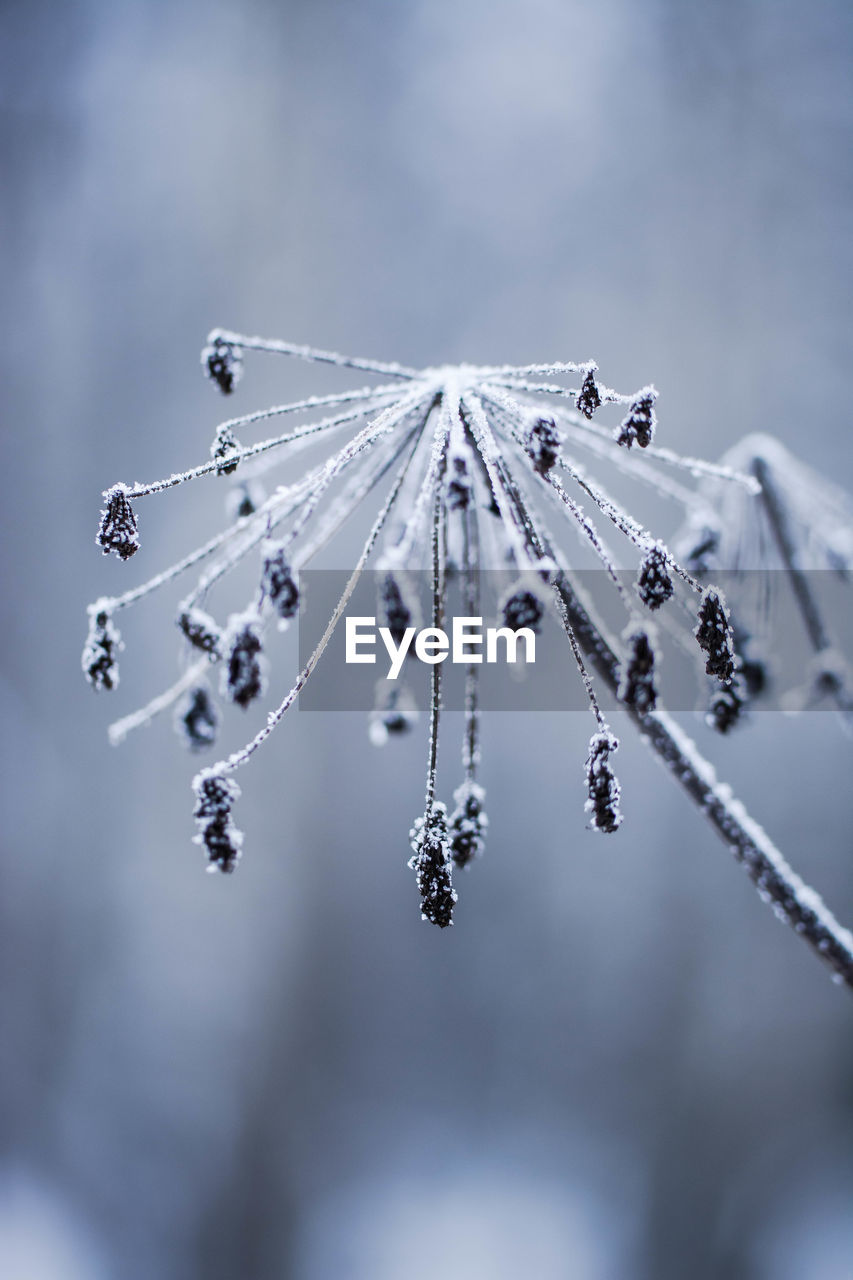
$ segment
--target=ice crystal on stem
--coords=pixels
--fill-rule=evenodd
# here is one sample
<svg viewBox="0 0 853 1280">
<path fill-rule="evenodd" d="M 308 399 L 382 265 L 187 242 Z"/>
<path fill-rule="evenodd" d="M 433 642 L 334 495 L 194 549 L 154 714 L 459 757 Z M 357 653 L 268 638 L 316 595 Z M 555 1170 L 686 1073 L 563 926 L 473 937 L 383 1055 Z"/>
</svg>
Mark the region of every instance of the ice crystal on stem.
<svg viewBox="0 0 853 1280">
<path fill-rule="evenodd" d="M 141 585 L 92 605 L 83 668 L 96 689 L 112 689 L 118 683 L 116 614 L 193 569 L 200 575 L 178 610 L 178 626 L 185 639 L 184 670 L 173 686 L 110 728 L 113 743 L 177 705 L 176 728 L 194 751 L 212 743 L 220 715 L 203 677 L 210 664 L 220 664 L 222 695 L 248 712 L 265 694 L 264 630 L 270 621 L 286 623 L 299 609 L 299 572 L 374 493 L 379 508 L 343 591 L 313 652 L 290 689 L 243 748 L 198 774 L 194 782 L 198 836 L 212 869 L 233 871 L 243 844 L 230 813 L 240 793 L 233 776 L 269 738 L 310 679 L 371 556 L 382 573 L 378 613 L 396 641 L 412 626 L 418 605 L 405 584 L 408 570 L 431 569 L 433 627 L 444 618 L 450 562 L 459 572 L 467 614 L 479 617 L 478 574 L 482 567 L 509 569 L 514 579 L 501 611 L 508 625 L 537 627 L 548 609 L 556 616 L 595 724 L 586 765 L 586 808 L 593 830 L 613 834 L 623 823 L 620 785 L 611 766 L 617 742 L 598 693 L 605 688 L 745 868 L 759 891 L 845 982 L 853 986 L 853 939 L 794 872 L 660 704 L 654 649 L 641 610 L 660 612 L 664 624 L 701 652 L 715 684 L 712 721 L 724 731 L 738 718 L 747 673 L 720 590 L 702 577 L 724 539 L 716 514 L 721 505 L 702 491 L 713 488 L 743 506 L 764 499 L 784 544 L 785 510 L 753 458 L 709 463 L 654 444 L 656 391 L 650 385 L 626 395 L 605 386 L 593 361 L 478 367 L 465 365 L 418 369 L 215 329 L 201 357 L 205 372 L 224 395 L 232 394 L 247 353 L 266 352 L 363 372 L 377 384 L 272 406 L 219 424 L 209 460 L 152 483 L 108 489 L 97 543 L 125 560 L 139 548 L 134 504 L 151 495 L 240 469 L 228 527 Z M 462 775 L 451 816 L 437 794 L 442 664 L 431 668 L 426 799 L 410 835 L 422 917 L 442 928 L 451 924 L 457 898 L 452 869 L 467 867 L 482 853 L 487 822 L 480 774 L 479 666 L 466 666 Z M 635 476 L 703 521 L 704 551 L 682 559 L 615 501 L 588 467 L 603 462 Z M 574 532 L 617 591 L 627 626 L 618 646 L 595 615 L 549 526 Z M 221 627 L 206 610 L 219 582 L 260 549 L 261 567 L 246 609 Z M 330 441 L 325 459 L 265 496 L 253 477 L 317 439 Z M 370 717 L 370 735 L 378 744 L 410 727 L 414 719 L 402 685 Z M 636 591 L 625 588 L 603 531 L 606 527 L 637 560 Z M 298 414 L 300 424 L 247 445 L 240 442 L 257 423 Z M 625 416 L 614 428 L 591 420 L 618 405 Z M 700 480 L 700 491 L 682 484 L 672 471 Z"/>
</svg>

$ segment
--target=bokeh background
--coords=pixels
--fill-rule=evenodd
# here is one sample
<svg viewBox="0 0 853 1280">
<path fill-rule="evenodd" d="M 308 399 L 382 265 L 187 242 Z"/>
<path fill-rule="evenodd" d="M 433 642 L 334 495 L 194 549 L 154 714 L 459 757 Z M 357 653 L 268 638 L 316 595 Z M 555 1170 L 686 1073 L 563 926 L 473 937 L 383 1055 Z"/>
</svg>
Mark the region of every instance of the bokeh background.
<svg viewBox="0 0 853 1280">
<path fill-rule="evenodd" d="M 29 1 L 1 6 L 3 591 L 2 781 L 0 1274 L 12 1280 L 338 1280 L 626 1280 L 843 1280 L 853 1267 L 850 1000 L 794 936 L 775 922 L 728 854 L 629 731 L 619 757 L 627 822 L 611 841 L 584 830 L 582 769 L 589 726 L 583 713 L 491 716 L 483 729 L 491 831 L 486 857 L 464 880 L 456 927 L 444 935 L 419 922 L 405 836 L 423 798 L 424 734 L 381 753 L 368 745 L 362 716 L 295 713 L 242 780 L 246 857 L 233 878 L 206 876 L 191 833 L 190 761 L 163 722 L 112 751 L 104 726 L 173 678 L 177 646 L 169 608 L 155 601 L 129 620 L 120 691 L 95 698 L 79 673 L 85 602 L 148 574 L 221 522 L 221 494 L 202 484 L 145 505 L 143 553 L 128 567 L 103 559 L 93 544 L 101 488 L 119 479 L 153 478 L 203 457 L 222 406 L 199 372 L 198 350 L 213 324 L 413 363 L 596 358 L 610 386 L 658 385 L 661 432 L 674 447 L 715 457 L 747 431 L 765 429 L 850 488 L 853 10 L 842 2 L 629 0 L 146 0 Z M 843 919 L 852 920 L 850 745 L 828 715 L 767 715 L 724 744 L 683 717 L 788 855 Z M 256 356 L 233 400 L 236 412 L 346 383 L 343 376 Z"/>
</svg>

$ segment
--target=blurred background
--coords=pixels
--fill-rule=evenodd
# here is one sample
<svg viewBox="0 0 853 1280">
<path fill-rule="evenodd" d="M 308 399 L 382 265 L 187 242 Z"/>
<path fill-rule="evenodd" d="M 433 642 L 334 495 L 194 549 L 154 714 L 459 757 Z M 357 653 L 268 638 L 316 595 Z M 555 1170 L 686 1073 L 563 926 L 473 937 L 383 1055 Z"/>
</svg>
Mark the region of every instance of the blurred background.
<svg viewBox="0 0 853 1280">
<path fill-rule="evenodd" d="M 455 928 L 443 934 L 419 921 L 406 833 L 422 802 L 426 731 L 377 752 L 360 715 L 294 713 L 241 779 L 245 858 L 234 877 L 206 876 L 193 836 L 189 782 L 195 768 L 164 721 L 111 750 L 105 725 L 174 679 L 177 644 L 169 606 L 155 599 L 126 620 L 121 689 L 96 698 L 79 672 L 87 601 L 140 581 L 222 524 L 222 495 L 203 483 L 145 504 L 142 554 L 128 567 L 99 556 L 94 540 L 101 489 L 117 480 L 151 479 L 204 458 L 223 404 L 201 375 L 197 353 L 213 324 L 413 364 L 596 358 L 610 386 L 658 386 L 661 442 L 714 458 L 747 431 L 769 429 L 816 467 L 850 488 L 852 9 L 841 2 L 651 0 L 311 0 L 29 1 L 1 6 L 3 576 L 2 779 L 0 1274 L 12 1280 L 327 1280 L 506 1280 L 527 1274 L 542 1280 L 843 1280 L 853 1267 L 853 1042 L 850 997 L 772 916 L 722 846 L 628 729 L 619 755 L 626 824 L 607 842 L 584 828 L 582 771 L 590 724 L 583 713 L 491 715 L 483 727 L 490 834 L 485 858 L 461 882 Z M 793 862 L 843 920 L 852 921 L 850 746 L 829 715 L 766 715 L 721 743 L 691 714 L 680 717 Z M 232 401 L 235 413 L 362 380 L 256 355 Z M 655 528 L 666 537 L 678 521 L 662 507 Z"/>
</svg>

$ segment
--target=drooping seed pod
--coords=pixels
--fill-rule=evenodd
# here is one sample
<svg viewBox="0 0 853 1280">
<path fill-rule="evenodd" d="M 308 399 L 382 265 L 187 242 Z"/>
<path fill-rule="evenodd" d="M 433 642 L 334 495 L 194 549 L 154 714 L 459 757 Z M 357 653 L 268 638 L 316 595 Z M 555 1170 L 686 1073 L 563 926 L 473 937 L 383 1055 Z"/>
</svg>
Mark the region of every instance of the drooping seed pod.
<svg viewBox="0 0 853 1280">
<path fill-rule="evenodd" d="M 652 442 L 656 425 L 656 417 L 654 407 L 658 392 L 652 387 L 647 387 L 637 394 L 630 407 L 628 414 L 617 429 L 616 436 L 617 444 L 630 449 L 635 442 L 640 448 L 646 448 Z"/>
<path fill-rule="evenodd" d="M 101 547 L 104 554 L 114 553 L 123 561 L 134 555 L 139 548 L 139 541 L 136 515 L 127 496 L 129 486 L 119 483 L 103 493 L 107 505 L 102 512 L 96 542 Z"/>
<path fill-rule="evenodd" d="M 384 576 L 381 586 L 381 607 L 384 620 L 383 625 L 388 629 L 395 644 L 400 646 L 406 631 L 412 624 L 413 611 L 400 582 L 396 575 L 390 572 Z"/>
<path fill-rule="evenodd" d="M 452 886 L 452 866 L 447 826 L 446 805 L 436 800 L 429 808 L 424 816 L 416 819 L 410 834 L 411 846 L 414 852 L 407 865 L 415 871 L 417 884 L 420 895 L 422 919 L 443 928 L 452 925 L 453 908 L 458 896 Z"/>
<path fill-rule="evenodd" d="M 655 654 L 647 630 L 641 625 L 629 625 L 624 636 L 627 648 L 627 653 L 622 666 L 617 696 L 622 702 L 642 715 L 648 714 L 656 708 L 657 690 L 655 676 Z"/>
<path fill-rule="evenodd" d="M 261 585 L 261 595 L 268 600 L 282 622 L 287 622 L 296 615 L 299 607 L 299 589 L 288 561 L 283 543 L 270 541 L 265 544 L 263 551 Z"/>
<path fill-rule="evenodd" d="M 383 679 L 377 686 L 377 705 L 371 713 L 368 728 L 368 734 L 371 742 L 378 747 L 384 746 L 390 737 L 400 737 L 411 731 L 418 718 L 418 712 L 410 690 L 398 680 L 386 690 L 386 683 Z"/>
<path fill-rule="evenodd" d="M 588 792 L 585 809 L 590 815 L 590 828 L 603 833 L 613 833 L 618 829 L 624 819 L 619 807 L 621 792 L 620 785 L 610 766 L 610 757 L 618 748 L 618 740 L 611 732 L 603 730 L 593 735 L 590 741 L 586 769 Z"/>
<path fill-rule="evenodd" d="M 193 814 L 200 832 L 193 838 L 195 843 L 202 845 L 207 849 L 209 869 L 229 873 L 233 872 L 240 858 L 243 835 L 231 822 L 231 809 L 241 790 L 235 781 L 215 769 L 203 770 L 194 780 L 193 787 L 197 799 Z"/>
<path fill-rule="evenodd" d="M 558 461 L 563 437 L 559 431 L 553 418 L 546 414 L 535 419 L 525 435 L 525 449 L 532 462 L 535 469 L 541 476 L 546 476 Z"/>
<path fill-rule="evenodd" d="M 512 591 L 504 601 L 502 605 L 503 626 L 515 631 L 527 627 L 537 632 L 544 613 L 543 601 L 536 592 L 520 585 Z"/>
<path fill-rule="evenodd" d="M 222 394 L 227 395 L 232 393 L 242 374 L 243 368 L 243 356 L 241 348 L 227 341 L 214 332 L 210 336 L 209 344 L 202 351 L 201 360 L 206 376 L 217 385 Z"/>
<path fill-rule="evenodd" d="M 474 781 L 466 780 L 454 792 L 456 807 L 450 819 L 449 835 L 451 857 L 457 866 L 464 867 L 482 854 L 485 840 L 485 831 L 488 825 L 488 818 L 483 809 L 485 790 Z"/>
<path fill-rule="evenodd" d="M 266 682 L 260 634 L 260 620 L 254 611 L 230 618 L 227 642 L 228 648 L 222 674 L 222 692 L 224 696 L 244 709 L 265 692 Z"/>
<path fill-rule="evenodd" d="M 114 624 L 108 610 L 99 608 L 97 604 L 89 610 L 89 629 L 81 660 L 83 671 L 88 681 L 96 691 L 116 689 L 119 682 L 119 673 L 116 654 L 123 648 L 119 631 Z"/>
<path fill-rule="evenodd" d="M 226 510 L 228 517 L 232 520 L 249 518 L 262 505 L 265 499 L 264 489 L 260 484 L 254 481 L 236 482 L 229 490 L 226 496 Z"/>
<path fill-rule="evenodd" d="M 239 453 L 241 446 L 228 425 L 219 428 L 211 448 L 211 458 L 217 462 L 216 474 L 220 476 L 230 475 L 236 470 L 239 463 L 239 458 L 234 458 L 235 454 Z"/>
<path fill-rule="evenodd" d="M 184 700 L 178 706 L 175 716 L 175 729 L 189 750 L 196 752 L 206 749 L 215 743 L 220 719 L 218 710 L 206 683 L 201 683 L 189 691 Z"/>
<path fill-rule="evenodd" d="M 705 717 L 705 724 L 724 736 L 744 720 L 748 701 L 739 675 L 735 677 L 729 685 L 715 688 L 711 695 Z"/>
<path fill-rule="evenodd" d="M 643 604 L 652 611 L 656 611 L 671 598 L 674 592 L 674 584 L 668 569 L 666 553 L 661 544 L 657 543 L 650 548 L 641 563 L 636 584 L 638 594 Z"/>
<path fill-rule="evenodd" d="M 709 586 L 703 593 L 694 634 L 700 647 L 707 654 L 705 669 L 707 674 L 727 683 L 731 680 L 735 670 L 735 658 L 734 639 L 723 595 L 715 586 Z"/>
<path fill-rule="evenodd" d="M 594 366 L 588 370 L 576 399 L 577 410 L 590 420 L 602 402 L 599 388 L 596 381 L 595 374 L 596 370 Z"/>
<path fill-rule="evenodd" d="M 176 621 L 180 630 L 192 647 L 209 655 L 212 661 L 218 660 L 222 655 L 222 632 L 212 617 L 199 608 L 191 607 L 181 611 Z"/>
</svg>

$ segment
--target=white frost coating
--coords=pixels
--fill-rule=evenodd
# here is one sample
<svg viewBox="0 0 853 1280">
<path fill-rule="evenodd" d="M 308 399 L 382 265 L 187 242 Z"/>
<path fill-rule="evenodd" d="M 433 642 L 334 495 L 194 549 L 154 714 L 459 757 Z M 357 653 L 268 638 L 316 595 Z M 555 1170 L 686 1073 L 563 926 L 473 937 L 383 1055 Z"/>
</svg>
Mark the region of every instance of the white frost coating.
<svg viewBox="0 0 853 1280">
<path fill-rule="evenodd" d="M 717 803 L 733 818 L 755 848 L 771 866 L 792 896 L 804 909 L 813 913 L 823 927 L 853 959 L 853 933 L 839 923 L 826 906 L 819 894 L 802 880 L 793 870 L 759 823 L 752 818 L 741 801 L 734 797 L 730 785 L 718 782 L 715 769 L 699 752 L 692 740 L 665 711 L 654 712 L 653 718 L 663 725 L 675 744 L 679 753 L 695 775 L 709 790 L 708 803 Z M 732 847 L 740 848 L 748 859 L 748 849 L 731 840 Z"/>
<path fill-rule="evenodd" d="M 835 496 L 821 504 L 816 485 L 770 442 L 745 453 L 748 476 L 735 456 L 713 465 L 641 443 L 651 435 L 650 415 L 629 414 L 638 448 L 629 452 L 614 441 L 614 428 L 625 445 L 628 418 L 617 427 L 592 426 L 588 417 L 610 405 L 636 405 L 643 392 L 623 396 L 599 381 L 595 362 L 505 366 L 448 366 L 421 371 L 219 330 L 210 336 L 235 363 L 237 351 L 269 351 L 390 376 L 403 382 L 309 398 L 227 420 L 217 429 L 213 459 L 148 486 L 121 487 L 123 498 L 141 497 L 241 464 L 240 478 L 311 446 L 316 437 L 358 421 L 355 435 L 295 483 L 244 505 L 245 516 L 139 587 L 89 608 L 109 616 L 212 557 L 184 604 L 195 609 L 247 552 L 287 521 L 276 537 L 291 570 L 306 564 L 372 492 L 390 469 L 399 468 L 355 568 L 313 655 L 278 708 L 266 712 L 264 725 L 245 747 L 214 767 L 222 774 L 242 766 L 273 731 L 310 677 L 380 536 L 391 530 L 382 564 L 395 567 L 397 584 L 430 550 L 434 620 L 444 616 L 446 573 L 452 565 L 515 567 L 520 576 L 506 607 L 537 612 L 525 591 L 548 582 L 601 733 L 609 733 L 589 673 L 618 692 L 620 655 L 565 563 L 565 548 L 548 532 L 542 510 L 549 501 L 566 526 L 593 549 L 616 586 L 629 621 L 637 618 L 639 603 L 652 607 L 648 591 L 625 592 L 611 554 L 574 486 L 643 554 L 639 582 L 648 586 L 648 549 L 656 547 L 665 587 L 673 574 L 701 589 L 657 538 L 615 501 L 568 451 L 575 444 L 695 511 L 697 494 L 657 472 L 661 462 L 703 478 L 702 514 L 729 501 L 752 511 L 762 465 L 777 488 L 776 522 L 790 538 L 786 564 L 792 579 L 807 563 L 806 550 L 822 555 L 828 568 L 847 571 L 853 564 L 853 505 Z M 633 704 L 628 708 L 645 738 L 746 868 L 762 897 L 826 959 L 837 975 L 853 987 L 853 940 L 798 877 L 676 725 Z M 191 666 L 170 689 L 111 727 L 113 743 L 166 709 L 207 669 L 216 647 Z M 334 415 L 244 448 L 233 431 L 281 414 L 306 412 L 341 405 Z M 464 772 L 470 789 L 479 755 L 478 696 L 473 665 L 466 674 Z M 818 613 L 799 586 L 814 649 L 822 656 L 821 687 L 842 687 L 847 679 L 830 653 Z M 427 814 L 438 812 L 441 803 L 434 796 L 441 666 L 433 667 Z M 210 857 L 223 870 L 233 870 L 240 845 L 210 825 L 203 833 Z M 693 644 L 683 591 L 660 618 L 680 642 Z M 431 921 L 449 925 L 448 894 L 425 875 Z M 83 669 L 96 688 L 115 688 L 116 677 L 101 674 L 110 654 L 91 653 Z M 616 829 L 603 774 L 593 796 L 602 829 Z M 242 707 L 261 694 L 255 669 L 235 696 Z M 179 622 L 190 643 L 216 642 L 220 628 L 211 620 L 209 634 L 189 635 L 191 619 Z M 259 630 L 263 586 L 256 577 L 248 615 Z M 467 827 L 454 847 L 453 860 L 464 866 L 471 853 Z M 578 375 L 580 389 L 530 379 Z M 124 544 L 101 538 L 100 546 L 128 559 Z M 208 372 L 225 392 L 224 380 L 208 362 Z M 136 515 L 129 506 L 124 521 L 136 531 Z M 759 500 L 772 507 L 767 483 Z"/>
<path fill-rule="evenodd" d="M 198 682 L 209 668 L 209 659 L 205 657 L 188 668 L 175 684 L 135 712 L 111 724 L 108 728 L 108 737 L 111 745 L 116 746 L 123 742 L 131 731 L 147 725 L 159 714 L 173 705 L 181 695 Z"/>
</svg>

